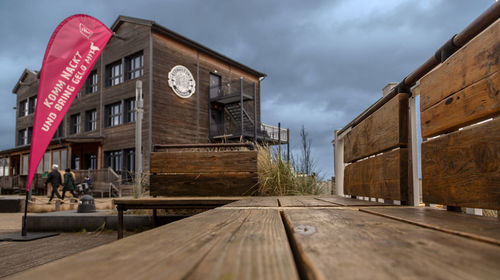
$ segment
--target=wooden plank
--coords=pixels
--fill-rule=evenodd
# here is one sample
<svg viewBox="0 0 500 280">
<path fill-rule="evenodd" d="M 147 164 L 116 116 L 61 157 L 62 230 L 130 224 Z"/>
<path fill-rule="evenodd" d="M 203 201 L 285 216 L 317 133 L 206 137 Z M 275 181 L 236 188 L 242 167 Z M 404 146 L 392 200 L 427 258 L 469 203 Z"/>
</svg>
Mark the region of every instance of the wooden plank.
<svg viewBox="0 0 500 280">
<path fill-rule="evenodd" d="M 344 180 L 344 193 L 357 196 L 362 196 L 396 200 L 407 201 L 408 187 L 408 163 L 407 165 L 408 152 L 407 148 L 403 148 L 384 153 L 365 160 L 353 163 L 345 167 Z"/>
<path fill-rule="evenodd" d="M 304 207 L 327 206 L 335 207 L 339 205 L 326 201 L 317 199 L 316 197 L 310 196 L 287 196 L 285 197 L 278 197 L 278 200 L 280 204 L 280 206 L 285 207 Z"/>
<path fill-rule="evenodd" d="M 257 151 L 225 151 L 223 152 L 171 152 L 151 153 L 151 173 L 194 173 L 217 172 L 257 172 Z"/>
<path fill-rule="evenodd" d="M 434 136 L 455 130 L 459 128 L 488 118 L 499 114 L 500 110 L 500 72 L 497 72 L 465 88 L 426 110 L 421 113 L 422 135 L 424 138 Z"/>
<path fill-rule="evenodd" d="M 150 191 L 151 195 L 164 196 L 246 196 L 254 194 L 257 190 L 257 185 L 258 179 L 256 173 L 211 173 L 209 174 L 177 174 L 155 175 L 150 175 Z"/>
<path fill-rule="evenodd" d="M 98 279 L 292 279 L 298 279 L 293 259 L 278 210 L 219 210 L 215 209 L 157 228 L 130 237 L 47 264 L 14 276 L 13 279 L 53 279 L 55 270 L 59 278 L 66 279 L 85 278 L 89 275 Z M 72 267 L 61 271 L 61 267 Z"/>
<path fill-rule="evenodd" d="M 228 204 L 222 207 L 222 208 L 229 207 L 279 207 L 277 197 L 247 197 L 249 198 L 242 199 L 238 201 Z"/>
<path fill-rule="evenodd" d="M 478 35 L 444 62 L 437 68 L 423 77 L 420 82 L 421 96 L 421 111 L 425 110 L 454 93 L 500 70 L 500 20 L 497 21 Z"/>
<path fill-rule="evenodd" d="M 473 208 L 500 209 L 500 118 L 468 128 L 422 143 L 422 180 L 423 202 L 432 203 Z"/>
<path fill-rule="evenodd" d="M 382 206 L 387 205 L 389 204 L 385 204 L 376 202 L 361 200 L 349 198 L 347 198 L 339 196 L 333 196 L 329 197 L 318 197 L 318 200 L 329 202 L 336 204 L 340 206 L 358 206 L 356 207 L 365 206 Z"/>
<path fill-rule="evenodd" d="M 498 245 L 500 245 L 500 221 L 493 217 L 487 217 L 447 211 L 441 209 L 425 207 L 378 207 L 376 208 L 363 208 L 359 211 L 375 214 L 394 219 L 438 230 L 487 242 Z"/>
<path fill-rule="evenodd" d="M 344 138 L 344 162 L 350 162 L 403 145 L 407 145 L 408 141 L 408 98 L 407 94 L 399 94 L 393 98 L 351 130 Z"/>
<path fill-rule="evenodd" d="M 307 279 L 394 279 L 398 278 L 413 279 L 496 279 L 500 273 L 500 247 L 493 245 L 400 222 L 367 213 L 346 209 L 332 208 L 328 209 L 300 209 L 284 210 L 285 225 L 290 234 L 294 251 L 298 256 L 299 271 L 308 276 Z"/>
<path fill-rule="evenodd" d="M 117 199 L 113 199 L 113 205 L 121 205 L 131 207 L 136 207 L 146 206 L 150 207 L 161 206 L 167 207 L 178 206 L 191 206 L 196 205 L 215 206 L 219 206 L 234 202 L 246 197 L 171 197 L 167 198 L 164 197 L 160 198 L 151 198 L 129 199 L 125 199 L 121 198 Z"/>
</svg>

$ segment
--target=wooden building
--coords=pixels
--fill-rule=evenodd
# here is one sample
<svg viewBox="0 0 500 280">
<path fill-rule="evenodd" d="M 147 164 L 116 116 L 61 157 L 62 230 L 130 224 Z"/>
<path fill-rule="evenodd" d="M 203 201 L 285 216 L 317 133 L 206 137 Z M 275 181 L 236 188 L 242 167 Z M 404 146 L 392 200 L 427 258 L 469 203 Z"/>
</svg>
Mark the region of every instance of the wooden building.
<svg viewBox="0 0 500 280">
<path fill-rule="evenodd" d="M 260 141 L 275 142 L 279 137 L 283 144 L 287 142 L 287 130 L 262 124 L 260 110 L 260 82 L 266 75 L 148 20 L 120 16 L 110 28 L 115 34 L 108 43 L 54 137 L 38 169 L 38 174 L 48 171 L 53 163 L 59 164 L 61 168 L 84 169 L 101 169 L 110 167 L 118 173 L 126 174 L 135 169 L 135 127 L 136 81 L 142 81 L 144 101 L 144 117 L 142 123 L 142 159 L 144 172 L 149 170 L 150 155 L 155 144 L 182 144 L 241 141 Z M 12 92 L 17 95 L 16 117 L 16 148 L 0 152 L 0 175 L 26 175 L 38 84 L 38 72 L 25 69 Z"/>
</svg>

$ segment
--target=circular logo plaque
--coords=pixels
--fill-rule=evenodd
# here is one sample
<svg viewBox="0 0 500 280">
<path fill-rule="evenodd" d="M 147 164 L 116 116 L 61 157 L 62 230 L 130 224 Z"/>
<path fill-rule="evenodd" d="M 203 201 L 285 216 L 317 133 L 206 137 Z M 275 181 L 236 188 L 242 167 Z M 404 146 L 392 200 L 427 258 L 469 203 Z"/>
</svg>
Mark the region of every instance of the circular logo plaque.
<svg viewBox="0 0 500 280">
<path fill-rule="evenodd" d="M 194 94 L 196 85 L 193 76 L 190 71 L 186 67 L 181 65 L 178 65 L 173 67 L 171 71 L 168 74 L 168 83 L 177 96 L 184 98 L 188 98 Z"/>
</svg>

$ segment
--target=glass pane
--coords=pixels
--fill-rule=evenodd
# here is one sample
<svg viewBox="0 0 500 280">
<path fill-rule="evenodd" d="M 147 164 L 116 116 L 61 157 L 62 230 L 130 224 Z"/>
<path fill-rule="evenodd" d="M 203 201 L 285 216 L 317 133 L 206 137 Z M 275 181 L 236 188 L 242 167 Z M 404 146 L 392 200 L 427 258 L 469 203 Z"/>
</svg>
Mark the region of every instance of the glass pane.
<svg viewBox="0 0 500 280">
<path fill-rule="evenodd" d="M 48 152 L 46 152 L 43 157 L 43 169 L 44 173 L 46 171 L 50 171 L 51 167 L 50 158 L 50 153 Z"/>
<path fill-rule="evenodd" d="M 20 174 L 23 175 L 27 175 L 28 173 L 28 166 L 29 156 L 27 155 L 23 155 L 22 158 L 22 169 Z"/>
<path fill-rule="evenodd" d="M 63 170 L 67 168 L 67 150 L 63 150 L 60 152 L 61 156 L 61 164 L 60 169 Z"/>
<path fill-rule="evenodd" d="M 60 152 L 58 151 L 53 151 L 52 154 L 52 164 L 58 164 L 56 165 L 60 166 Z"/>
</svg>

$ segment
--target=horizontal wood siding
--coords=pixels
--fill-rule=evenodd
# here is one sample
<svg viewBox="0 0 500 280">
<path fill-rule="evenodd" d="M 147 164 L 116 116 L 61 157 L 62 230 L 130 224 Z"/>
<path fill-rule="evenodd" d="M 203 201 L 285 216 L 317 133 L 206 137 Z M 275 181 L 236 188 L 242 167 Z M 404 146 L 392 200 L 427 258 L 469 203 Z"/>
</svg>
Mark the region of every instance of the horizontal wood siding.
<svg viewBox="0 0 500 280">
<path fill-rule="evenodd" d="M 399 94 L 393 98 L 379 109 L 356 126 L 346 135 L 344 149 L 344 161 L 347 163 L 394 148 L 407 145 L 408 141 L 408 94 Z"/>
<path fill-rule="evenodd" d="M 362 196 L 406 201 L 407 197 L 408 159 L 408 152 L 407 148 L 398 149 L 348 165 L 345 169 L 344 178 L 344 193 L 357 196 Z"/>
<path fill-rule="evenodd" d="M 219 172 L 257 172 L 257 151 L 230 151 L 228 152 L 157 152 L 151 154 L 151 173 L 196 173 Z"/>
<path fill-rule="evenodd" d="M 459 128 L 491 117 L 499 114 L 500 110 L 500 71 L 481 80 L 448 97 L 437 104 L 422 112 L 421 115 L 422 137 L 430 137 L 455 130 Z"/>
<path fill-rule="evenodd" d="M 449 58 L 437 68 L 423 77 L 420 82 L 421 98 L 421 111 L 424 111 L 454 93 L 500 70 L 500 40 L 500 20 L 497 21 L 473 39 Z"/>
<path fill-rule="evenodd" d="M 225 173 L 181 174 L 152 175 L 150 181 L 151 195 L 164 196 L 246 196 L 254 194 L 257 189 L 257 183 L 258 179 L 256 173 L 240 172 L 238 173 Z"/>
<path fill-rule="evenodd" d="M 474 208 L 500 209 L 500 118 L 480 125 L 470 127 L 423 143 L 422 150 L 423 201 L 427 203 L 431 203 Z"/>
</svg>

